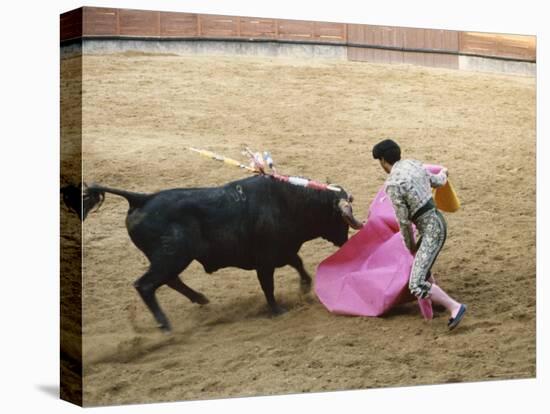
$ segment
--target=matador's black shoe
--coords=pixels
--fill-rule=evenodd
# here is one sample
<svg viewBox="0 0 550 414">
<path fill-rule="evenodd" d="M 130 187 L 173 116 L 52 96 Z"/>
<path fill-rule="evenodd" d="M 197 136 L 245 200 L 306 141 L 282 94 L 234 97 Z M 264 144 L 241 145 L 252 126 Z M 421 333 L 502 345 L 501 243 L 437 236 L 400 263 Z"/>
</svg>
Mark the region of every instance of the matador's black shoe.
<svg viewBox="0 0 550 414">
<path fill-rule="evenodd" d="M 457 314 L 454 318 L 450 318 L 448 322 L 448 326 L 449 330 L 452 330 L 457 327 L 463 318 L 465 313 L 467 309 L 467 305 L 461 304 L 460 308 Z"/>
</svg>

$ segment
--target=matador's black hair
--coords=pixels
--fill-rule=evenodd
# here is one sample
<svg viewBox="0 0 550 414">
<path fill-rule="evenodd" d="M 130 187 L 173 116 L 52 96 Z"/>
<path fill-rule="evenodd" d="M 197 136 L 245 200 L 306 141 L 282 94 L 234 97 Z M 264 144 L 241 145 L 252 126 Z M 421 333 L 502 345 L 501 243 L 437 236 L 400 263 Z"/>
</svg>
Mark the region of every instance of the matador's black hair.
<svg viewBox="0 0 550 414">
<path fill-rule="evenodd" d="M 401 159 L 401 149 L 397 143 L 390 139 L 387 139 L 380 142 L 374 146 L 372 151 L 373 155 L 373 158 L 378 159 L 382 158 L 389 163 L 393 165 L 393 164 Z"/>
</svg>

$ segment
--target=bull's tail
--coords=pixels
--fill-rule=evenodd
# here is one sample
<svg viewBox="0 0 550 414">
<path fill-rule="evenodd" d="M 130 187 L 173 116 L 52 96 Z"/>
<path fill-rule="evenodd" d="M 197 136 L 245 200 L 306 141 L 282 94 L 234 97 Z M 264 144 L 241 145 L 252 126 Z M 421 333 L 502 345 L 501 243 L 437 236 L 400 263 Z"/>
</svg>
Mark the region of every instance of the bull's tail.
<svg viewBox="0 0 550 414">
<path fill-rule="evenodd" d="M 138 208 L 145 204 L 151 197 L 151 194 L 137 193 L 105 187 L 95 184 L 87 185 L 84 182 L 83 201 L 83 209 L 82 220 L 84 220 L 89 212 L 95 209 L 96 210 L 101 206 L 105 198 L 105 193 L 109 193 L 124 197 L 128 202 L 131 208 Z"/>
</svg>

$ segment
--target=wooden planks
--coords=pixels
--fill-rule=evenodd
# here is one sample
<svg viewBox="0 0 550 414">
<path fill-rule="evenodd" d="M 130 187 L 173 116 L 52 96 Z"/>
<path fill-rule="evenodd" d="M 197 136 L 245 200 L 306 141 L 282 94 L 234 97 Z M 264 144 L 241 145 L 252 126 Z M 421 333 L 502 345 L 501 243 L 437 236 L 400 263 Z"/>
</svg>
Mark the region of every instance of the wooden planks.
<svg viewBox="0 0 550 414">
<path fill-rule="evenodd" d="M 346 24 L 336 23 L 314 22 L 313 33 L 313 38 L 320 41 L 324 42 L 345 43 L 347 40 L 347 31 Z"/>
<path fill-rule="evenodd" d="M 216 15 L 198 15 L 198 19 L 200 20 L 198 35 L 202 37 L 211 37 L 215 38 L 226 37 L 233 38 L 239 36 L 239 17 Z"/>
<path fill-rule="evenodd" d="M 60 38 L 63 40 L 69 39 L 78 38 L 82 37 L 83 31 L 83 12 L 82 8 L 80 8 L 61 14 L 60 19 Z"/>
<path fill-rule="evenodd" d="M 249 17 L 241 17 L 240 22 L 240 33 L 241 37 L 261 39 L 274 39 L 278 37 L 277 26 L 277 21 L 274 19 L 268 19 Z"/>
<path fill-rule="evenodd" d="M 512 35 L 474 32 L 460 32 L 460 52 L 466 54 L 472 54 L 484 56 L 501 57 L 523 59 L 532 61 L 536 61 L 536 36 L 530 36 Z"/>
<path fill-rule="evenodd" d="M 278 30 L 278 38 L 281 40 L 304 42 L 315 42 L 341 44 L 345 43 L 347 36 L 346 24 L 337 23 L 319 22 L 310 21 L 288 20 L 277 20 Z"/>
<path fill-rule="evenodd" d="M 118 35 L 125 36 L 160 36 L 160 18 L 159 20 L 160 13 L 156 12 L 137 10 L 120 9 L 118 15 Z"/>
<path fill-rule="evenodd" d="M 459 32 L 445 30 L 427 29 L 408 28 L 385 26 L 379 26 L 355 24 L 348 24 L 348 43 L 354 46 L 360 45 L 367 46 L 386 47 L 392 49 L 433 50 L 442 51 L 446 51 L 454 53 L 458 52 Z"/>
<path fill-rule="evenodd" d="M 407 28 L 402 28 L 403 38 L 403 46 L 407 49 L 421 49 L 452 52 L 454 53 L 458 52 L 459 32 L 446 30 L 425 29 Z"/>
<path fill-rule="evenodd" d="M 310 41 L 314 40 L 313 39 L 313 27 L 314 23 L 311 21 L 285 20 L 277 20 L 278 28 L 278 38 L 282 40 Z"/>
<path fill-rule="evenodd" d="M 394 48 L 403 48 L 403 36 L 398 28 L 386 26 L 375 26 L 359 24 L 347 24 L 348 34 L 348 42 L 353 45 L 367 45 L 384 47 L 383 46 Z"/>
<path fill-rule="evenodd" d="M 193 37 L 198 35 L 198 14 L 166 12 L 160 12 L 160 37 Z"/>
<path fill-rule="evenodd" d="M 103 8 L 93 8 L 83 7 L 83 35 L 107 36 L 118 35 L 120 34 L 118 25 L 119 19 L 119 9 Z"/>
<path fill-rule="evenodd" d="M 458 68 L 458 52 L 459 36 L 458 32 L 453 31 L 430 29 L 424 29 L 368 25 L 348 24 L 348 43 L 353 46 L 348 46 L 348 59 L 354 61 L 365 61 L 379 63 L 404 63 L 451 68 Z M 438 53 L 431 53 L 430 51 L 448 52 L 450 54 Z"/>
</svg>

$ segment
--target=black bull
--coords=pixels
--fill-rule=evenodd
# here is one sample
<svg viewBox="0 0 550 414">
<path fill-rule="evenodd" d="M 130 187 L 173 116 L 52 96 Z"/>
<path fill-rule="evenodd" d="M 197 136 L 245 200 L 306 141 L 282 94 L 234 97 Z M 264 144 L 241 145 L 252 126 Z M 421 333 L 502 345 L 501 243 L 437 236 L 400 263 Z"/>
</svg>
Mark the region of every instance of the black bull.
<svg viewBox="0 0 550 414">
<path fill-rule="evenodd" d="M 209 301 L 204 295 L 190 288 L 180 280 L 179 275 L 194 259 L 200 262 L 208 274 L 221 268 L 234 267 L 255 271 L 273 315 L 285 312 L 277 303 L 274 296 L 274 269 L 288 264 L 299 272 L 302 291 L 307 292 L 311 287 L 311 278 L 304 267 L 298 252 L 304 242 L 321 237 L 340 247 L 348 238 L 348 227 L 360 228 L 361 224 L 353 216 L 350 203 L 353 198 L 342 189 L 338 192 L 305 188 L 278 181 L 268 176 L 255 176 L 212 188 L 171 189 L 152 194 L 133 193 L 95 185 L 86 188 L 84 192 L 84 218 L 89 210 L 102 202 L 106 192 L 125 197 L 129 203 L 126 225 L 130 238 L 149 260 L 150 266 L 146 273 L 135 281 L 134 286 L 162 329 L 170 331 L 170 323 L 156 300 L 155 293 L 160 286 L 166 284 L 195 303 L 205 304 Z"/>
</svg>

